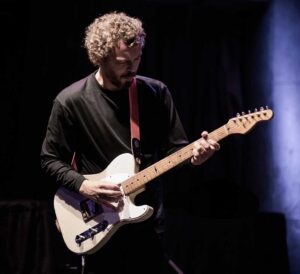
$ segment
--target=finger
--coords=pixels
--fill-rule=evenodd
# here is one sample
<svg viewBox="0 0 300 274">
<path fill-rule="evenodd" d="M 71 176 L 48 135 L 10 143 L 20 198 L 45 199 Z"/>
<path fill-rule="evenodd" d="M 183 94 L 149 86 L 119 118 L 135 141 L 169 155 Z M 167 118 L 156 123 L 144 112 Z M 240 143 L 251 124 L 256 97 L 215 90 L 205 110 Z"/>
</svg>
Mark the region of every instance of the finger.
<svg viewBox="0 0 300 274">
<path fill-rule="evenodd" d="M 102 194 L 98 194 L 95 199 L 97 199 L 95 200 L 99 203 L 116 203 L 120 201 L 121 200 L 120 197 L 115 197 L 107 196 Z"/>
<path fill-rule="evenodd" d="M 208 137 L 208 132 L 207 131 L 203 131 L 201 134 L 202 138 L 207 139 Z"/>
<path fill-rule="evenodd" d="M 115 203 L 120 201 L 120 197 L 114 197 L 104 196 L 106 197 L 101 197 L 100 200 L 103 201 Z"/>
<path fill-rule="evenodd" d="M 106 183 L 108 184 L 101 184 L 100 188 L 107 189 L 107 190 L 111 190 L 120 191 L 120 186 L 116 184 L 110 184 Z"/>
<path fill-rule="evenodd" d="M 122 196 L 122 192 L 120 191 L 111 190 L 107 189 L 102 189 L 99 191 L 99 195 L 100 193 L 102 197 L 118 197 Z"/>
<path fill-rule="evenodd" d="M 197 142 L 194 142 L 193 147 L 193 151 L 192 149 L 193 155 L 193 156 L 197 156 L 195 157 L 199 156 L 201 148 L 201 145 L 199 141 L 195 141 Z"/>
<path fill-rule="evenodd" d="M 214 146 L 214 148 L 216 151 L 220 150 L 220 146 L 217 142 Z"/>
<path fill-rule="evenodd" d="M 201 146 L 204 150 L 209 149 L 210 145 L 210 144 L 207 140 L 203 139 L 202 140 L 201 138 L 200 143 Z"/>
<path fill-rule="evenodd" d="M 103 184 L 99 185 L 99 191 L 101 191 L 103 193 L 107 194 L 120 195 L 122 194 L 121 189 L 122 188 L 118 185 L 114 184 Z"/>
<path fill-rule="evenodd" d="M 118 208 L 118 204 L 115 204 L 105 200 L 102 200 L 100 203 L 112 209 L 116 210 Z"/>
<path fill-rule="evenodd" d="M 193 143 L 194 149 L 199 149 L 201 146 L 200 142 L 201 140 L 200 141 L 196 141 Z"/>
<path fill-rule="evenodd" d="M 195 147 L 193 150 L 193 155 L 194 157 L 198 157 L 200 155 L 201 149 L 201 148 L 196 149 Z"/>
<path fill-rule="evenodd" d="M 211 139 L 209 139 L 208 141 L 210 145 L 210 148 L 214 150 L 219 150 L 220 148 L 219 142 L 218 144 L 215 140 Z"/>
</svg>

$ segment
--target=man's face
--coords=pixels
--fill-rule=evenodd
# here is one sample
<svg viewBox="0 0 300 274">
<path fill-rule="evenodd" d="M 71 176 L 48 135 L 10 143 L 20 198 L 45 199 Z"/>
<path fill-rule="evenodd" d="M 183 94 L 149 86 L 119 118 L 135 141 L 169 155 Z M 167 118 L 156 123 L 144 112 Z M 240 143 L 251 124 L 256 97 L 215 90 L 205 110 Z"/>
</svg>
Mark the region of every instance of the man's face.
<svg viewBox="0 0 300 274">
<path fill-rule="evenodd" d="M 133 78 L 136 74 L 140 63 L 142 53 L 142 49 L 141 45 L 137 44 L 132 47 L 127 47 L 122 40 L 120 41 L 117 47 L 114 48 L 109 56 L 106 58 L 101 67 L 101 71 L 105 86 L 109 86 L 111 89 L 118 90 L 129 87 L 131 83 Z"/>
</svg>

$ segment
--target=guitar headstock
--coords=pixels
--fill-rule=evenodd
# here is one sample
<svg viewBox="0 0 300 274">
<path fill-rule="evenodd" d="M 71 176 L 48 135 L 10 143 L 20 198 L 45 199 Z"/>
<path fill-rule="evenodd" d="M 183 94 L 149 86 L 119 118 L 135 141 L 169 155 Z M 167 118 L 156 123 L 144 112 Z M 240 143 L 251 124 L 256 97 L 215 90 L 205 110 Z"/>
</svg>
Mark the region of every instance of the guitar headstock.
<svg viewBox="0 0 300 274">
<path fill-rule="evenodd" d="M 235 118 L 231 118 L 226 125 L 227 131 L 231 134 L 245 134 L 249 132 L 258 122 L 266 121 L 270 120 L 273 116 L 273 111 L 267 107 L 265 108 L 261 107 L 260 110 L 255 109 L 253 113 L 249 111 L 246 115 L 243 111 L 240 115 L 239 112 Z"/>
</svg>

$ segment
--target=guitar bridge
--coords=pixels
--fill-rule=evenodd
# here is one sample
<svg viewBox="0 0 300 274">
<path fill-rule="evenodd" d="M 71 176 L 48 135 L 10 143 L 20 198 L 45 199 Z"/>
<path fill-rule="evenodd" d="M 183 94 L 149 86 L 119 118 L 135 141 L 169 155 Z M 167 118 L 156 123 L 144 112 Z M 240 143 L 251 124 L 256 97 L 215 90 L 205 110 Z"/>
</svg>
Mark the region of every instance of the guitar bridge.
<svg viewBox="0 0 300 274">
<path fill-rule="evenodd" d="M 93 236 L 100 232 L 104 231 L 108 226 L 108 221 L 104 220 L 103 221 L 96 225 L 83 232 L 80 234 L 76 235 L 75 240 L 75 242 L 79 245 L 86 240 L 93 238 Z"/>
<path fill-rule="evenodd" d="M 103 212 L 102 206 L 95 202 L 89 199 L 85 199 L 80 202 L 80 210 L 84 221 L 87 222 Z"/>
</svg>

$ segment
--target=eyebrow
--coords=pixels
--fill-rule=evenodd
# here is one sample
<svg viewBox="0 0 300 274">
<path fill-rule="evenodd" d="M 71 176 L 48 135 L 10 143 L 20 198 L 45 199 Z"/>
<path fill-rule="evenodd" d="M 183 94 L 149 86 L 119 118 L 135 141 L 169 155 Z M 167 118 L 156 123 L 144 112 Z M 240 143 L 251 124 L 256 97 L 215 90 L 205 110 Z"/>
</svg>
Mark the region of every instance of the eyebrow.
<svg viewBox="0 0 300 274">
<path fill-rule="evenodd" d="M 130 61 L 130 59 L 128 59 L 125 57 L 120 56 L 118 57 L 117 55 L 116 60 L 119 62 L 123 62 Z M 141 58 L 142 54 L 139 55 L 132 60 L 135 60 Z M 119 59 L 122 58 L 121 60 Z"/>
</svg>

